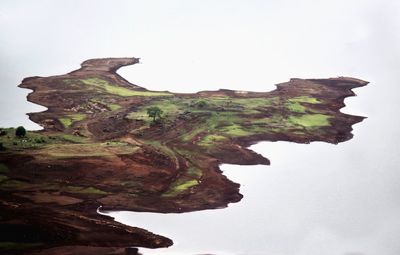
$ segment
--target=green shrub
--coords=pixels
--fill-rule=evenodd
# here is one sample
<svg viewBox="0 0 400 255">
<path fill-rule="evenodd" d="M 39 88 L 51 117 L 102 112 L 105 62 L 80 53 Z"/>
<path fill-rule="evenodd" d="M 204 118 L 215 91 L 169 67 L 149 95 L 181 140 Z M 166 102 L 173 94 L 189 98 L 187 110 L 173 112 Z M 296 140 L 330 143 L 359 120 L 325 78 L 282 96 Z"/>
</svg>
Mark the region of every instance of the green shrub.
<svg viewBox="0 0 400 255">
<path fill-rule="evenodd" d="M 36 138 L 33 140 L 37 143 L 46 143 L 46 140 L 42 137 L 38 137 L 40 138 Z"/>
<path fill-rule="evenodd" d="M 207 102 L 203 100 L 200 100 L 202 101 L 199 101 L 196 103 L 196 107 L 199 108 L 205 108 L 207 106 Z"/>
<path fill-rule="evenodd" d="M 0 129 L 0 136 L 4 136 L 7 135 L 7 131 L 3 129 Z"/>
<path fill-rule="evenodd" d="M 26 136 L 26 130 L 23 126 L 19 126 L 16 130 L 15 134 L 16 136 L 21 138 Z"/>
</svg>

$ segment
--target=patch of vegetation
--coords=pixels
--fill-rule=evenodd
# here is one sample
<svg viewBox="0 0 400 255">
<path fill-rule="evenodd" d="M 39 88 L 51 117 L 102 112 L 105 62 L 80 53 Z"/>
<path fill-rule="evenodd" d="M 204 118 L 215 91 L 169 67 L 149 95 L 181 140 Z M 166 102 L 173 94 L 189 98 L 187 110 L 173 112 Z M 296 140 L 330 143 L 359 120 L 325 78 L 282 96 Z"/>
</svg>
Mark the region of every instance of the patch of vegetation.
<svg viewBox="0 0 400 255">
<path fill-rule="evenodd" d="M 86 118 L 86 116 L 85 114 L 77 113 L 75 114 L 70 114 L 63 117 L 59 118 L 59 120 L 63 125 L 66 128 L 70 127 L 74 122 L 79 121 L 80 121 Z"/>
<path fill-rule="evenodd" d="M 293 102 L 300 102 L 302 103 L 317 104 L 322 102 L 318 99 L 314 97 L 306 96 L 298 96 L 300 97 L 296 97 L 289 99 L 289 100 Z"/>
<path fill-rule="evenodd" d="M 4 136 L 8 134 L 7 130 L 6 130 L 2 128 L 0 128 L 0 136 Z"/>
<path fill-rule="evenodd" d="M 16 133 L 16 129 L 12 128 L 3 129 L 7 132 L 7 135 L 1 136 L 0 137 L 0 142 L 3 146 L 5 150 L 9 150 L 32 149 L 36 149 L 41 147 L 48 143 L 52 142 L 56 142 L 48 139 L 48 137 L 40 132 L 30 131 L 26 131 L 25 135 L 23 137 L 19 137 L 14 135 Z"/>
<path fill-rule="evenodd" d="M 243 136 L 252 135 L 253 133 L 243 129 L 243 127 L 239 125 L 235 124 L 224 127 L 221 131 L 225 134 L 226 134 L 230 136 L 236 137 Z"/>
<path fill-rule="evenodd" d="M 15 136 L 20 137 L 18 138 L 22 138 L 25 137 L 26 133 L 26 129 L 22 126 L 21 126 L 17 127 L 17 128 L 15 132 Z"/>
<path fill-rule="evenodd" d="M 203 137 L 202 138 L 197 144 L 201 146 L 206 147 L 212 146 L 221 141 L 224 141 L 228 139 L 225 136 L 217 135 L 210 134 Z"/>
<path fill-rule="evenodd" d="M 306 115 L 296 116 L 290 116 L 289 118 L 289 122 L 293 123 L 293 124 L 302 126 L 308 128 L 312 128 L 325 126 L 329 126 L 330 124 L 329 120 L 330 116 L 322 114 L 304 114 Z"/>
<path fill-rule="evenodd" d="M 192 166 L 193 167 L 189 167 L 187 171 L 187 175 L 193 177 L 197 179 L 201 177 L 202 176 L 202 172 L 201 169 L 200 169 L 196 167 Z"/>
<path fill-rule="evenodd" d="M 72 135 L 66 134 L 62 135 L 61 134 L 60 138 L 65 141 L 75 143 L 85 143 L 89 140 L 87 138 L 79 136 Z"/>
<path fill-rule="evenodd" d="M 306 107 L 301 103 L 316 104 L 320 103 L 320 102 L 317 98 L 305 96 L 301 96 L 299 97 L 291 98 L 287 100 L 286 105 L 286 106 L 290 111 L 298 113 L 305 113 L 306 111 Z"/>
<path fill-rule="evenodd" d="M 170 187 L 169 191 L 168 191 L 161 196 L 166 197 L 174 197 L 179 194 L 190 188 L 195 186 L 199 184 L 199 181 L 197 180 L 187 180 L 181 181 L 183 180 L 177 180 L 177 181 L 173 183 Z"/>
<path fill-rule="evenodd" d="M 173 119 L 179 114 L 184 111 L 180 108 L 183 107 L 180 105 L 178 100 L 173 98 L 162 100 L 157 100 L 137 109 L 137 111 L 129 113 L 127 117 L 128 119 L 141 120 L 142 120 L 149 123 L 149 116 L 147 111 L 150 108 L 156 107 L 160 109 L 165 113 L 163 117 L 165 119 Z"/>
<path fill-rule="evenodd" d="M 90 99 L 91 104 L 92 103 L 99 104 L 103 106 L 108 108 L 111 111 L 115 111 L 121 109 L 122 107 L 121 105 L 114 103 L 115 100 L 104 98 L 99 98 L 101 99 L 95 98 Z M 113 102 L 108 102 L 111 101 Z"/>
<path fill-rule="evenodd" d="M 6 189 L 21 189 L 27 186 L 29 183 L 17 180 L 12 179 L 8 179 L 1 182 L 0 187 Z"/>
<path fill-rule="evenodd" d="M 4 175 L 0 175 L 0 183 L 4 181 L 10 179 L 8 177 Z"/>
<path fill-rule="evenodd" d="M 305 107 L 298 102 L 292 102 L 291 100 L 287 100 L 289 101 L 286 104 L 286 106 L 290 111 L 298 113 L 305 113 L 306 107 Z"/>
<path fill-rule="evenodd" d="M 187 142 L 193 140 L 194 138 L 202 133 L 207 131 L 207 127 L 202 125 L 197 125 L 189 132 L 187 132 L 180 136 L 180 139 L 183 141 Z"/>
<path fill-rule="evenodd" d="M 101 195 L 105 195 L 109 193 L 99 189 L 92 187 L 71 186 L 70 186 L 67 186 L 60 189 L 65 192 L 79 194 L 90 194 Z"/>
<path fill-rule="evenodd" d="M 153 123 L 156 122 L 156 119 L 160 120 L 162 118 L 163 110 L 162 111 L 159 107 L 155 106 L 154 106 L 147 108 L 147 115 L 151 118 L 153 118 Z"/>
<path fill-rule="evenodd" d="M 163 154 L 167 156 L 174 161 L 177 166 L 178 164 L 178 160 L 176 156 L 176 153 L 169 147 L 165 145 L 161 144 L 161 142 L 157 141 L 153 141 L 148 140 L 144 141 L 141 142 L 143 142 L 149 145 L 150 145 L 158 150 Z"/>
<path fill-rule="evenodd" d="M 121 109 L 122 107 L 120 105 L 116 104 L 109 103 L 108 105 L 107 103 L 107 107 L 112 111 L 115 111 Z"/>
<path fill-rule="evenodd" d="M 109 143 L 95 143 L 73 144 L 59 144 L 51 145 L 47 146 L 39 152 L 43 155 L 50 155 L 51 157 L 62 158 L 68 158 L 91 157 L 98 157 L 113 156 L 116 154 L 122 155 L 123 154 L 131 154 L 136 152 L 140 148 L 137 146 L 131 145 L 127 143 L 107 142 Z"/>
<path fill-rule="evenodd" d="M 94 86 L 102 89 L 108 93 L 113 94 L 120 96 L 126 97 L 131 96 L 155 97 L 162 96 L 172 96 L 172 94 L 167 92 L 160 92 L 144 91 L 140 91 L 126 88 L 111 84 L 111 83 L 105 80 L 97 78 L 89 78 L 85 79 L 81 79 L 80 81 L 87 85 Z"/>
</svg>

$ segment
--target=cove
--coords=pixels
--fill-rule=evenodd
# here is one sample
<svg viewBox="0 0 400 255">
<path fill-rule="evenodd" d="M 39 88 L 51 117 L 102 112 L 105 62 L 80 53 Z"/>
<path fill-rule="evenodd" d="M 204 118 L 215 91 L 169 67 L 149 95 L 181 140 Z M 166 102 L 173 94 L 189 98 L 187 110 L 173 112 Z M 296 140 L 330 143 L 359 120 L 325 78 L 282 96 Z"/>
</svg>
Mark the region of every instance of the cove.
<svg viewBox="0 0 400 255">
<path fill-rule="evenodd" d="M 355 193 L 355 185 L 359 184 L 358 169 L 352 169 L 347 153 L 352 147 L 361 145 L 361 141 L 349 142 L 348 147 L 346 144 L 334 145 L 316 142 L 308 145 L 285 142 L 262 142 L 250 148 L 271 159 L 271 166 L 250 166 L 222 165 L 221 169 L 230 180 L 241 184 L 240 191 L 245 197 L 238 203 L 230 204 L 228 208 L 177 214 L 163 214 L 121 211 L 106 213 L 120 223 L 143 228 L 170 238 L 174 241 L 173 247 L 160 249 L 139 249 L 142 254 L 286 254 L 304 254 L 308 252 L 330 254 L 356 254 L 366 252 L 369 245 L 367 235 L 371 226 L 368 217 L 362 216 L 360 194 Z"/>
</svg>

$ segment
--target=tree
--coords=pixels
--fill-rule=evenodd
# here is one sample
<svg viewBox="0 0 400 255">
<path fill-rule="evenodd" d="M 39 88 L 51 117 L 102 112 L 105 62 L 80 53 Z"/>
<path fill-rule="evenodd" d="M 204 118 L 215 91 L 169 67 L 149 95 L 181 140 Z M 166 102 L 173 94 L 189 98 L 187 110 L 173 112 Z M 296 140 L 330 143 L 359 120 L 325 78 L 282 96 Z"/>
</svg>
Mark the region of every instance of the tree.
<svg viewBox="0 0 400 255">
<path fill-rule="evenodd" d="M 21 138 L 24 137 L 25 137 L 26 133 L 26 131 L 24 127 L 22 126 L 18 126 L 20 127 L 17 127 L 15 134 L 16 136 Z"/>
<path fill-rule="evenodd" d="M 153 118 L 153 122 L 157 121 L 156 120 L 156 118 L 160 119 L 163 112 L 159 107 L 153 106 L 155 107 L 151 107 L 147 109 L 147 113 L 149 117 Z"/>
</svg>

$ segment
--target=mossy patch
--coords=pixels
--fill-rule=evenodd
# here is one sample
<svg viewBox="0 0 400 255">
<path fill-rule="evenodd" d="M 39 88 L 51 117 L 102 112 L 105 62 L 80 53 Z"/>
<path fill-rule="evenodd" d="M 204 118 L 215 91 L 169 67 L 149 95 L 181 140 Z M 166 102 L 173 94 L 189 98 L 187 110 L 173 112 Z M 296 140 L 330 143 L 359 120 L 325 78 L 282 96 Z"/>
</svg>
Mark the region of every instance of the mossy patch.
<svg viewBox="0 0 400 255">
<path fill-rule="evenodd" d="M 65 141 L 75 143 L 84 143 L 88 142 L 89 139 L 88 139 L 84 137 L 72 135 L 66 134 L 62 135 L 61 134 L 60 138 Z"/>
<path fill-rule="evenodd" d="M 221 130 L 223 133 L 232 137 L 238 137 L 243 136 L 252 135 L 253 133 L 246 130 L 241 126 L 236 124 L 232 125 L 230 125 L 225 127 Z"/>
<path fill-rule="evenodd" d="M 109 193 L 93 187 L 89 187 L 73 186 L 65 186 L 67 187 L 62 187 L 61 190 L 65 192 L 79 194 L 87 194 L 104 195 L 109 194 Z"/>
<path fill-rule="evenodd" d="M 219 142 L 227 140 L 228 139 L 224 136 L 218 135 L 211 135 L 211 134 L 203 137 L 198 144 L 199 145 L 205 147 L 213 146 L 214 145 Z"/>
<path fill-rule="evenodd" d="M 312 128 L 326 126 L 330 126 L 330 121 L 329 123 L 330 116 L 322 114 L 304 114 L 306 115 L 296 116 L 290 116 L 289 118 L 289 122 L 298 125 L 308 128 Z"/>
<path fill-rule="evenodd" d="M 305 113 L 306 111 L 306 107 L 301 103 L 316 104 L 320 103 L 320 102 L 317 98 L 306 96 L 299 96 L 301 97 L 296 97 L 288 99 L 286 103 L 286 106 L 290 111 L 298 113 Z"/>
<path fill-rule="evenodd" d="M 59 118 L 59 120 L 65 128 L 67 128 L 71 126 L 74 122 L 79 121 L 80 121 L 86 118 L 86 116 L 85 114 L 77 113 L 75 114 L 70 114 L 63 117 Z"/>
<path fill-rule="evenodd" d="M 106 80 L 101 79 L 97 78 L 88 78 L 86 79 L 81 79 L 80 81 L 87 85 L 94 86 L 99 88 L 107 92 L 108 93 L 124 97 L 135 96 L 151 97 L 168 96 L 172 96 L 172 94 L 167 92 L 161 92 L 143 91 L 135 90 L 122 87 L 112 84 Z"/>
<path fill-rule="evenodd" d="M 111 111 L 115 111 L 121 109 L 121 106 L 117 104 L 115 104 L 109 103 L 108 105 L 107 103 L 107 106 Z"/>
<path fill-rule="evenodd" d="M 322 102 L 318 99 L 314 97 L 306 96 L 298 96 L 300 97 L 296 97 L 289 99 L 289 100 L 293 102 L 300 102 L 302 103 L 317 104 Z"/>
<path fill-rule="evenodd" d="M 190 188 L 195 186 L 199 184 L 199 181 L 197 180 L 177 180 L 176 182 L 171 185 L 169 191 L 168 191 L 161 196 L 165 197 L 174 197 Z"/>
</svg>

